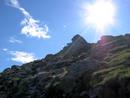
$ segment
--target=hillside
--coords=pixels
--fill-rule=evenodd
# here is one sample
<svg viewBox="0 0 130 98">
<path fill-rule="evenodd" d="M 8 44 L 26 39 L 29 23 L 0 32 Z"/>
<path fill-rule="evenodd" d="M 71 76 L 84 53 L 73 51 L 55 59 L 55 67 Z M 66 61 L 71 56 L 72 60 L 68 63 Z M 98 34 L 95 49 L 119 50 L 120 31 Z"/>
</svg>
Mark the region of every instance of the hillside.
<svg viewBox="0 0 130 98">
<path fill-rule="evenodd" d="M 67 44 L 63 49 L 56 54 L 48 54 L 45 58 L 28 63 L 21 65 L 23 66 L 18 66 L 14 65 L 10 68 L 5 69 L 0 75 L 0 98 L 130 98 L 130 33 L 125 35 L 115 36 L 102 36 L 100 40 L 96 43 L 88 43 L 84 38 L 79 35 L 75 35 L 72 39 L 72 42 Z"/>
</svg>

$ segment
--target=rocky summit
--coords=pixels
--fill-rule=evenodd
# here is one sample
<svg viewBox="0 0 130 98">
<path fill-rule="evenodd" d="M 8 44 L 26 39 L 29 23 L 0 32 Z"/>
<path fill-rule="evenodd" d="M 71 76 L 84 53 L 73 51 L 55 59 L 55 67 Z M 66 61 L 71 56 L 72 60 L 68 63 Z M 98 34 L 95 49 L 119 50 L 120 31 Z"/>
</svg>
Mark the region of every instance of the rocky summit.
<svg viewBox="0 0 130 98">
<path fill-rule="evenodd" d="M 130 33 L 125 35 L 115 36 L 102 36 L 100 40 L 96 43 L 88 43 L 84 38 L 79 35 L 77 35 L 72 38 L 72 42 L 67 44 L 61 51 L 56 54 L 48 54 L 45 58 L 21 65 L 21 66 L 14 65 L 10 68 L 5 69 L 4 71 L 0 73 L 0 98 L 130 98 Z"/>
</svg>

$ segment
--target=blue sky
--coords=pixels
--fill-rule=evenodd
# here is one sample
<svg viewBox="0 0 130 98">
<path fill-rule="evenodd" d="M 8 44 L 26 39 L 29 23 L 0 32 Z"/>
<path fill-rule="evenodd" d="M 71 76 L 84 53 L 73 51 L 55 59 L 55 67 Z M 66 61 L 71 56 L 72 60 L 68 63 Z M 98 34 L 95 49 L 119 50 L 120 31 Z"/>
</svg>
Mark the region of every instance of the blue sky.
<svg viewBox="0 0 130 98">
<path fill-rule="evenodd" d="M 82 35 L 88 42 L 95 42 L 99 39 L 101 35 L 100 32 L 90 27 L 85 19 L 85 15 L 88 13 L 84 10 L 83 6 L 87 3 L 95 2 L 97 0 L 0 0 L 0 32 L 1 36 L 0 41 L 0 71 L 14 64 L 19 65 L 31 61 L 35 59 L 39 59 L 43 58 L 48 54 L 52 53 L 56 53 L 60 50 L 69 42 L 72 37 L 78 33 Z M 116 8 L 115 20 L 115 24 L 114 26 L 110 26 L 105 30 L 103 34 L 119 35 L 121 34 L 130 33 L 130 1 L 128 0 L 111 0 L 115 6 Z"/>
</svg>

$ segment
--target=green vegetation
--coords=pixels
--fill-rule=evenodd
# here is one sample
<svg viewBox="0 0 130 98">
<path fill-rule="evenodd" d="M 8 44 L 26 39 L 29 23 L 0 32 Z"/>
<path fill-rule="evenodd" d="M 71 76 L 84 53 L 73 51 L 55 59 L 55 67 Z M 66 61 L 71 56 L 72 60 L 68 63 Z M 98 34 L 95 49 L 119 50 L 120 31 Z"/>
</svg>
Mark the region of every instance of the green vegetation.
<svg viewBox="0 0 130 98">
<path fill-rule="evenodd" d="M 12 80 L 15 81 L 20 81 L 22 79 L 18 77 L 13 77 Z"/>
<path fill-rule="evenodd" d="M 130 56 L 130 49 L 125 49 L 127 50 L 120 51 L 116 53 L 111 56 L 106 57 L 105 60 L 106 61 L 108 65 L 119 65 L 123 64 L 127 61 Z"/>
<path fill-rule="evenodd" d="M 93 73 L 91 83 L 92 86 L 102 85 L 108 81 L 114 79 L 119 78 L 123 78 L 130 77 L 130 67 L 118 66 L 117 67 L 113 67 L 101 70 Z"/>
<path fill-rule="evenodd" d="M 125 49 L 121 51 L 118 51 L 114 53 L 113 54 L 108 56 L 105 58 L 105 62 L 110 66 L 111 66 L 111 67 L 100 70 L 97 71 L 92 74 L 92 80 L 90 82 L 92 83 L 89 83 L 93 86 L 102 85 L 106 83 L 108 81 L 113 79 L 120 78 L 130 77 L 130 66 L 129 68 L 130 62 L 129 60 L 130 56 L 130 49 Z"/>
</svg>

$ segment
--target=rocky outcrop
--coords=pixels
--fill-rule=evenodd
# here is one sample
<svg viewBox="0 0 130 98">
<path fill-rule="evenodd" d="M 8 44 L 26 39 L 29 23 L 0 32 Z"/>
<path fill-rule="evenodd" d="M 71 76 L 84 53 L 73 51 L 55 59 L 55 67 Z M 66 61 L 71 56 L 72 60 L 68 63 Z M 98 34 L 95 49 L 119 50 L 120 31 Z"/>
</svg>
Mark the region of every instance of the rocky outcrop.
<svg viewBox="0 0 130 98">
<path fill-rule="evenodd" d="M 24 64 L 21 66 L 14 65 L 10 68 L 5 69 L 0 75 L 0 98 L 130 98 L 130 65 L 129 67 L 130 61 L 130 34 L 127 34 L 123 36 L 103 36 L 98 42 L 93 44 L 86 42 L 84 38 L 79 35 L 74 36 L 71 43 L 67 44 L 61 51 L 56 54 L 49 54 L 44 58 L 40 60 L 36 60 L 32 62 Z"/>
<path fill-rule="evenodd" d="M 75 35 L 72 39 L 72 43 L 68 43 L 67 46 L 64 47 L 63 50 L 60 51 L 57 55 L 64 58 L 67 58 L 70 57 L 68 58 L 78 56 L 80 54 L 84 52 L 87 52 L 90 48 L 91 45 L 90 44 L 86 42 L 84 38 L 77 34 L 78 35 Z"/>
</svg>

